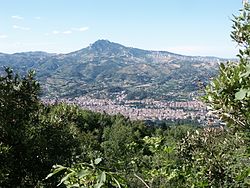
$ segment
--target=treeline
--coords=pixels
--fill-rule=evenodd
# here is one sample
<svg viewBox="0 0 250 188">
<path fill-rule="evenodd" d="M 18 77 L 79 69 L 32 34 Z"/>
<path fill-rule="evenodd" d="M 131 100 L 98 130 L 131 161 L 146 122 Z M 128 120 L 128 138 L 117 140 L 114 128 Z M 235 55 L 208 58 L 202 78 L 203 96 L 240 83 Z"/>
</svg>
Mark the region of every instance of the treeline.
<svg viewBox="0 0 250 188">
<path fill-rule="evenodd" d="M 64 172 L 58 173 L 58 176 L 54 176 L 46 179 L 51 170 L 53 165 L 57 164 L 72 167 L 79 163 L 91 163 L 91 161 L 100 160 L 102 172 L 110 172 L 119 177 L 117 181 L 122 185 L 129 185 L 133 187 L 143 187 L 142 182 L 134 174 L 144 179 L 152 176 L 147 173 L 153 173 L 154 170 L 164 165 L 162 159 L 166 160 L 175 159 L 174 149 L 177 141 L 184 137 L 187 130 L 194 130 L 189 126 L 168 127 L 164 126 L 149 126 L 139 121 L 132 121 L 120 115 L 112 116 L 83 110 L 75 106 L 65 104 L 43 105 L 38 97 L 40 89 L 39 84 L 34 80 L 32 71 L 22 79 L 7 67 L 5 75 L 0 78 L 1 123 L 0 148 L 0 187 L 56 187 L 60 179 Z M 158 184 L 161 178 L 157 175 L 153 182 Z M 88 186 L 96 183 L 94 180 Z"/>
<path fill-rule="evenodd" d="M 249 150 L 248 133 L 231 131 L 231 129 L 223 129 L 201 128 L 188 125 L 169 126 L 163 125 L 148 125 L 139 121 L 132 121 L 120 115 L 112 116 L 83 110 L 75 106 L 65 104 L 43 105 L 38 97 L 40 89 L 39 84 L 34 80 L 32 72 L 22 78 L 13 73 L 8 67 L 5 75 L 0 78 L 1 125 L 0 144 L 0 187 L 109 187 L 184 187 L 188 186 L 199 187 L 247 187 L 249 183 L 250 162 L 248 156 Z"/>
</svg>

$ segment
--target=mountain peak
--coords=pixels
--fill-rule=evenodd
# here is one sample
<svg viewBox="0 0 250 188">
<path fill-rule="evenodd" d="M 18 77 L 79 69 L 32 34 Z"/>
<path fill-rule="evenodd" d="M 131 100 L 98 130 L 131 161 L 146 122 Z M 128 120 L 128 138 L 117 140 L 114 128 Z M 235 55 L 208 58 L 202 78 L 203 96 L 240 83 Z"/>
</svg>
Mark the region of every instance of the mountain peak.
<svg viewBox="0 0 250 188">
<path fill-rule="evenodd" d="M 108 45 L 112 43 L 113 42 L 108 41 L 110 40 L 102 39 L 97 40 L 96 43 L 95 41 L 93 45 L 107 44 Z"/>
<path fill-rule="evenodd" d="M 89 48 L 94 50 L 97 51 L 101 52 L 110 50 L 111 51 L 123 48 L 126 48 L 122 45 L 117 43 L 111 42 L 108 40 L 100 39 L 102 40 L 98 40 L 92 44 L 90 44 Z"/>
</svg>

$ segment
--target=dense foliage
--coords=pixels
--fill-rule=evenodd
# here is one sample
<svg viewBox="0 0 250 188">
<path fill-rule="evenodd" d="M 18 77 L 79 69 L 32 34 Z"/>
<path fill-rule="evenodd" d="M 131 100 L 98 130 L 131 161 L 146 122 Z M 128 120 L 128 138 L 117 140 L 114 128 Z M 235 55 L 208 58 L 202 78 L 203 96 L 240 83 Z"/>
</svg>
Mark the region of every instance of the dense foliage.
<svg viewBox="0 0 250 188">
<path fill-rule="evenodd" d="M 132 121 L 120 115 L 111 116 L 106 114 L 95 113 L 81 109 L 75 106 L 64 104 L 45 105 L 39 99 L 40 85 L 35 81 L 33 72 L 29 72 L 26 76 L 21 77 L 8 68 L 0 78 L 0 187 L 91 187 L 95 188 L 102 187 L 145 187 L 149 188 L 168 187 L 250 187 L 250 132 L 250 66 L 249 62 L 250 52 L 250 20 L 250 6 L 246 4 L 239 17 L 235 17 L 232 35 L 233 39 L 242 46 L 239 56 L 240 61 L 236 63 L 221 64 L 219 75 L 208 85 L 204 99 L 212 110 L 213 115 L 223 120 L 225 126 L 217 127 L 195 127 L 188 125 L 169 126 L 163 125 L 149 126 L 139 121 Z"/>
<path fill-rule="evenodd" d="M 188 127 L 178 128 L 157 127 L 147 126 L 142 122 L 133 122 L 121 115 L 111 116 L 83 110 L 77 107 L 64 104 L 44 105 L 38 98 L 39 90 L 39 84 L 34 80 L 32 72 L 22 78 L 14 73 L 11 69 L 7 68 L 5 74 L 1 78 L 0 86 L 1 122 L 0 126 L 1 130 L 0 141 L 0 183 L 1 187 L 54 187 L 58 184 L 64 184 L 68 186 L 76 183 L 74 178 L 78 178 L 80 185 L 84 185 L 90 187 L 95 185 L 111 187 L 132 185 L 131 186 L 135 187 L 143 185 L 143 181 L 154 168 L 161 163 L 161 159 L 167 156 L 157 156 L 161 149 L 171 152 L 176 142 L 175 139 L 183 137 L 185 133 L 184 129 L 192 129 Z M 59 175 L 45 179 L 54 164 L 61 164 L 54 166 L 55 172 Z M 66 178 L 59 180 L 67 172 Z M 71 168 L 63 167 L 59 165 L 71 166 Z M 147 181 L 156 181 L 152 179 Z M 174 158 L 170 154 L 169 157 Z"/>
</svg>

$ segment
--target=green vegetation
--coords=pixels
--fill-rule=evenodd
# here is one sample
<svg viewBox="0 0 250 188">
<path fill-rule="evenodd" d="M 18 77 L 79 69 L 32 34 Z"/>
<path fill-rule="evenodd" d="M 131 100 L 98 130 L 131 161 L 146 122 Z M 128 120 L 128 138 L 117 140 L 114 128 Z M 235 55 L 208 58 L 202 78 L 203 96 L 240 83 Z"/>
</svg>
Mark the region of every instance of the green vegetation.
<svg viewBox="0 0 250 188">
<path fill-rule="evenodd" d="M 176 143 L 175 138 L 179 139 L 184 136 L 184 129 L 192 129 L 188 127 L 178 128 L 146 126 L 143 122 L 133 122 L 121 115 L 113 116 L 85 111 L 77 107 L 64 104 L 46 105 L 42 104 L 38 98 L 40 88 L 38 83 L 34 79 L 32 72 L 22 78 L 14 73 L 11 69 L 7 68 L 5 75 L 1 77 L 0 88 L 1 115 L 0 156 L 0 183 L 1 187 L 54 187 L 59 184 L 64 184 L 68 187 L 73 184 L 83 185 L 89 187 L 93 186 L 122 187 L 129 185 L 135 187 L 144 185 L 138 177 L 146 179 L 149 170 L 153 170 L 155 161 L 159 152 L 165 155 L 161 148 L 165 148 L 167 143 Z M 53 165 L 55 176 L 48 175 Z M 46 178 L 47 174 L 50 178 Z M 173 150 L 169 148 L 166 150 Z"/>
<path fill-rule="evenodd" d="M 152 188 L 177 187 L 250 187 L 250 75 L 250 66 L 249 62 L 250 54 L 250 6 L 246 4 L 239 17 L 235 17 L 232 38 L 242 46 L 239 56 L 240 60 L 238 63 L 230 63 L 220 65 L 219 75 L 207 86 L 204 100 L 210 107 L 215 115 L 222 119 L 226 125 L 220 128 L 208 127 L 200 128 L 187 125 L 171 126 L 148 126 L 139 121 L 132 121 L 120 115 L 112 116 L 83 110 L 75 106 L 63 104 L 46 105 L 42 104 L 39 98 L 40 88 L 39 84 L 35 81 L 33 71 L 22 78 L 7 67 L 0 80 L 0 187 L 91 187 L 95 188 L 104 187 L 110 188 L 115 187 L 148 187 Z"/>
</svg>

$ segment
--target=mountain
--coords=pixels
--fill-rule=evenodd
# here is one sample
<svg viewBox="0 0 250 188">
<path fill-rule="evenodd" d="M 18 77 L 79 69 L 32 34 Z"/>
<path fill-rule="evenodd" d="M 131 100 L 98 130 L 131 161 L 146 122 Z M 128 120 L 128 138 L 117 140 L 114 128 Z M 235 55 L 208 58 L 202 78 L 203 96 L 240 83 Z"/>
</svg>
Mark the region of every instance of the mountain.
<svg viewBox="0 0 250 188">
<path fill-rule="evenodd" d="M 32 68 L 37 71 L 37 79 L 41 82 L 44 97 L 75 97 L 85 95 L 89 95 L 94 97 L 111 98 L 121 96 L 127 99 L 133 99 L 152 98 L 166 100 L 186 100 L 196 95 L 199 88 L 200 83 L 206 84 L 210 77 L 217 75 L 218 61 L 226 61 L 225 59 L 221 59 L 214 57 L 206 57 L 186 56 L 163 51 L 150 51 L 134 48 L 124 46 L 120 44 L 111 42 L 107 40 L 99 40 L 87 47 L 77 51 L 66 54 L 52 54 L 44 52 L 29 52 L 10 54 L 0 53 L 0 66 L 9 66 L 20 73 L 23 74 Z"/>
</svg>

